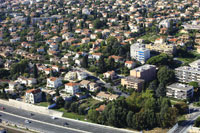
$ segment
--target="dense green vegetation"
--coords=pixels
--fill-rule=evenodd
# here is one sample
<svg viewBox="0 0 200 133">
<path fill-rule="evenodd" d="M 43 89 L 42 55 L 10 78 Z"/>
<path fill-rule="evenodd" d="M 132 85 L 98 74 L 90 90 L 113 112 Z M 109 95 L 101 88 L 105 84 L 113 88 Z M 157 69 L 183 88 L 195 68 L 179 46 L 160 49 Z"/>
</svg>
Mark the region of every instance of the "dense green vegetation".
<svg viewBox="0 0 200 133">
<path fill-rule="evenodd" d="M 177 104 L 176 106 L 172 107 L 170 102 L 169 99 L 160 97 L 155 97 L 155 96 L 152 91 L 148 90 L 146 92 L 140 93 L 135 92 L 130 96 L 126 99 L 122 97 L 116 100 L 109 103 L 108 104 L 103 112 L 101 113 L 98 112 L 94 109 L 89 110 L 88 114 L 88 118 L 94 122 L 118 127 L 127 127 L 139 130 L 144 129 L 151 129 L 155 127 L 159 127 L 166 128 L 172 126 L 176 123 L 177 119 L 177 116 L 181 115 L 186 113 L 187 108 L 187 104 Z"/>
</svg>

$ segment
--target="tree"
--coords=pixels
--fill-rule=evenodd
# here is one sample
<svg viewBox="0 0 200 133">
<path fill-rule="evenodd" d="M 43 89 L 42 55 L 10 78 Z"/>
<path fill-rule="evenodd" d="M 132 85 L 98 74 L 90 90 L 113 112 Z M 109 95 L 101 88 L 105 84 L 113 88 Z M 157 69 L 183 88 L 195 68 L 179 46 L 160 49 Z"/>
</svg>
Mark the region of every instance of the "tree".
<svg viewBox="0 0 200 133">
<path fill-rule="evenodd" d="M 169 65 L 169 62 L 173 61 L 171 60 L 173 59 L 166 54 L 159 54 L 161 55 L 154 56 L 149 59 L 148 59 L 146 63 L 149 64 L 160 66 L 163 65 Z"/>
<path fill-rule="evenodd" d="M 108 67 L 111 71 L 112 70 L 115 68 L 115 62 L 113 58 L 110 58 L 108 61 Z"/>
<path fill-rule="evenodd" d="M 132 127 L 133 121 L 132 123 L 132 118 L 134 114 L 132 111 L 129 111 L 127 115 L 126 122 L 128 127 Z"/>
<path fill-rule="evenodd" d="M 84 68 L 88 68 L 88 55 L 85 55 L 82 60 L 81 66 Z"/>
<path fill-rule="evenodd" d="M 59 90 L 60 89 L 56 88 L 56 96 L 60 96 Z"/>
<path fill-rule="evenodd" d="M 178 114 L 181 115 L 186 114 L 187 113 L 189 108 L 187 104 L 183 102 L 179 103 L 177 103 L 173 106 L 178 110 Z"/>
<path fill-rule="evenodd" d="M 94 109 L 90 109 L 88 112 L 88 116 L 87 117 L 93 122 L 97 123 L 97 119 L 99 115 L 99 112 Z"/>
<path fill-rule="evenodd" d="M 108 70 L 106 70 L 106 65 L 104 59 L 104 57 L 102 55 L 99 60 L 99 64 L 98 62 L 99 66 L 98 64 L 99 72 L 100 73 L 102 73 Z"/>
<path fill-rule="evenodd" d="M 193 88 L 198 88 L 199 86 L 198 82 L 193 81 L 189 83 L 189 85 L 195 87 Z"/>
<path fill-rule="evenodd" d="M 9 76 L 10 74 L 8 70 L 4 69 L 1 68 L 0 71 L 0 78 L 5 78 Z"/>
<path fill-rule="evenodd" d="M 157 74 L 157 77 L 160 83 L 163 83 L 165 85 L 169 83 L 174 81 L 175 77 L 174 71 L 169 68 L 170 67 L 164 66 L 160 68 Z"/>
<path fill-rule="evenodd" d="M 69 109 L 71 105 L 71 102 L 66 101 L 64 107 L 66 110 L 70 110 Z"/>
<path fill-rule="evenodd" d="M 162 97 L 166 95 L 166 89 L 164 84 L 162 83 L 160 83 L 156 91 L 156 96 L 158 97 Z"/>
<path fill-rule="evenodd" d="M 195 127 L 200 127 L 200 117 L 198 117 L 195 121 L 194 123 Z"/>
<path fill-rule="evenodd" d="M 107 25 L 106 24 L 105 22 L 100 20 L 101 19 L 96 19 L 93 23 L 95 29 L 99 29 Z"/>
<path fill-rule="evenodd" d="M 72 112 L 77 113 L 78 111 L 78 104 L 75 102 L 71 104 L 70 109 Z"/>
<path fill-rule="evenodd" d="M 33 72 L 34 78 L 38 78 L 38 70 L 36 64 L 34 64 L 33 68 Z"/>
<path fill-rule="evenodd" d="M 60 108 L 64 106 L 65 102 L 63 98 L 62 97 L 58 97 L 56 100 L 56 104 L 57 108 Z"/>
<path fill-rule="evenodd" d="M 151 81 L 148 87 L 148 89 L 155 91 L 156 91 L 158 84 L 157 80 L 153 80 L 152 83 Z"/>
<path fill-rule="evenodd" d="M 51 95 L 48 94 L 46 97 L 46 101 L 50 104 L 54 103 L 53 102 L 53 99 Z"/>
</svg>

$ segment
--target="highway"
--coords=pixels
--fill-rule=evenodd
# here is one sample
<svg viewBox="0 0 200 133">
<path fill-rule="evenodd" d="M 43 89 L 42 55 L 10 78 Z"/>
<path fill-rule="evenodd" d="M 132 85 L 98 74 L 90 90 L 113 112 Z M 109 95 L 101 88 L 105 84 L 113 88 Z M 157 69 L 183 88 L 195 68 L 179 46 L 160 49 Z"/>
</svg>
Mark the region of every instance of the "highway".
<svg viewBox="0 0 200 133">
<path fill-rule="evenodd" d="M 195 107 L 191 105 L 193 104 L 188 105 L 190 106 L 190 110 L 194 110 L 191 112 L 190 111 L 189 118 L 180 124 L 179 124 L 178 128 L 172 133 L 186 133 L 189 127 L 194 124 L 194 122 L 200 115 L 200 108 L 199 107 Z"/>
<path fill-rule="evenodd" d="M 131 132 L 131 131 L 114 128 L 100 125 L 96 125 L 85 122 L 83 122 L 75 120 L 59 118 L 54 120 L 51 117 L 51 116 L 40 114 L 19 109 L 8 106 L 6 106 L 2 104 L 0 104 L 0 107 L 5 107 L 5 110 L 1 110 L 0 113 L 1 116 L 0 117 L 1 119 L 7 121 L 12 122 L 19 125 L 25 125 L 30 128 L 39 130 L 40 132 L 57 133 L 102 133 L 122 133 Z M 27 124 L 26 125 L 25 120 L 29 120 L 32 122 Z M 69 124 L 68 125 L 64 127 L 63 124 L 65 123 Z M 32 113 L 33 115 L 30 114 Z"/>
</svg>

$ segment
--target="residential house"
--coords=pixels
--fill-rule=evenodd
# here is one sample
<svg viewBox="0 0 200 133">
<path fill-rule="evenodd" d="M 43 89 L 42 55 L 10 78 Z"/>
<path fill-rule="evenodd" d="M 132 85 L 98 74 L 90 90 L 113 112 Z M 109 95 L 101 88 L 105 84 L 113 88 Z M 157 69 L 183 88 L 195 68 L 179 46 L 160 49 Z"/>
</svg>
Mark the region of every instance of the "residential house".
<svg viewBox="0 0 200 133">
<path fill-rule="evenodd" d="M 54 77 L 49 77 L 51 78 L 47 78 L 47 83 L 46 87 L 53 88 L 57 88 L 61 86 L 62 86 L 62 80 L 60 78 Z"/>
<path fill-rule="evenodd" d="M 100 89 L 97 83 L 94 82 L 90 82 L 89 85 L 89 91 L 94 92 Z"/>
<path fill-rule="evenodd" d="M 18 77 L 17 82 L 19 82 L 21 84 L 28 85 L 26 86 L 31 86 L 37 83 L 37 80 L 34 78 L 28 78 L 22 77 Z"/>
<path fill-rule="evenodd" d="M 101 91 L 96 95 L 96 99 L 101 101 L 108 100 L 110 101 L 115 100 L 119 97 L 119 95 L 107 93 L 102 91 Z"/>
<path fill-rule="evenodd" d="M 27 90 L 26 93 L 25 98 L 25 102 L 28 103 L 34 104 L 42 101 L 42 93 L 40 89 L 30 89 L 32 90 Z"/>
<path fill-rule="evenodd" d="M 100 105 L 97 109 L 96 107 L 96 111 L 101 112 L 103 112 L 105 109 L 106 105 L 104 104 L 105 105 Z"/>
<path fill-rule="evenodd" d="M 116 74 L 115 75 L 115 71 L 111 70 L 113 71 L 110 71 L 103 73 L 104 78 L 109 79 L 110 78 L 111 79 L 115 78 Z"/>
<path fill-rule="evenodd" d="M 133 61 L 126 61 L 125 63 L 125 67 L 128 67 L 126 68 L 131 69 L 135 67 L 136 65 L 137 64 Z"/>
<path fill-rule="evenodd" d="M 76 80 L 77 78 L 77 73 L 73 71 L 70 71 L 65 75 L 64 80 Z"/>
<path fill-rule="evenodd" d="M 110 57 L 109 55 L 109 58 L 113 58 L 115 62 L 119 62 L 123 60 L 124 59 L 120 56 L 111 55 Z"/>
<path fill-rule="evenodd" d="M 81 91 L 79 90 L 80 84 L 76 83 L 74 83 L 70 82 L 70 83 L 65 84 L 65 91 L 70 94 L 74 95 L 79 92 Z"/>
<path fill-rule="evenodd" d="M 103 53 L 93 53 L 92 56 L 93 59 L 98 60 L 99 60 L 102 54 Z"/>
</svg>

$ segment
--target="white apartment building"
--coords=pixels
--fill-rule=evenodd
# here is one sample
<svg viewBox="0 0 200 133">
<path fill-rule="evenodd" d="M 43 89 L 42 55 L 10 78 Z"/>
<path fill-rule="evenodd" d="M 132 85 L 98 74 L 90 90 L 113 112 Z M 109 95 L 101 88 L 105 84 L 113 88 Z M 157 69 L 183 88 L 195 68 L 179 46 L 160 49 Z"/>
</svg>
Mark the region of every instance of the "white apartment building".
<svg viewBox="0 0 200 133">
<path fill-rule="evenodd" d="M 178 83 L 174 83 L 166 87 L 167 89 L 166 96 L 175 98 L 180 99 L 187 99 L 193 97 L 193 93 L 194 89 L 193 86 L 191 86 L 184 84 Z"/>
<path fill-rule="evenodd" d="M 146 60 L 150 58 L 150 50 L 145 48 L 145 45 L 144 44 L 136 43 L 134 44 L 132 44 L 130 48 L 130 56 L 140 62 L 144 64 L 146 61 Z"/>
<path fill-rule="evenodd" d="M 189 64 L 191 67 L 198 69 L 200 69 L 200 59 L 197 60 Z"/>
<path fill-rule="evenodd" d="M 187 66 L 181 66 L 183 67 L 179 67 L 175 69 L 175 74 L 178 81 L 188 83 L 192 81 L 200 82 L 200 72 L 198 68 Z"/>
</svg>

